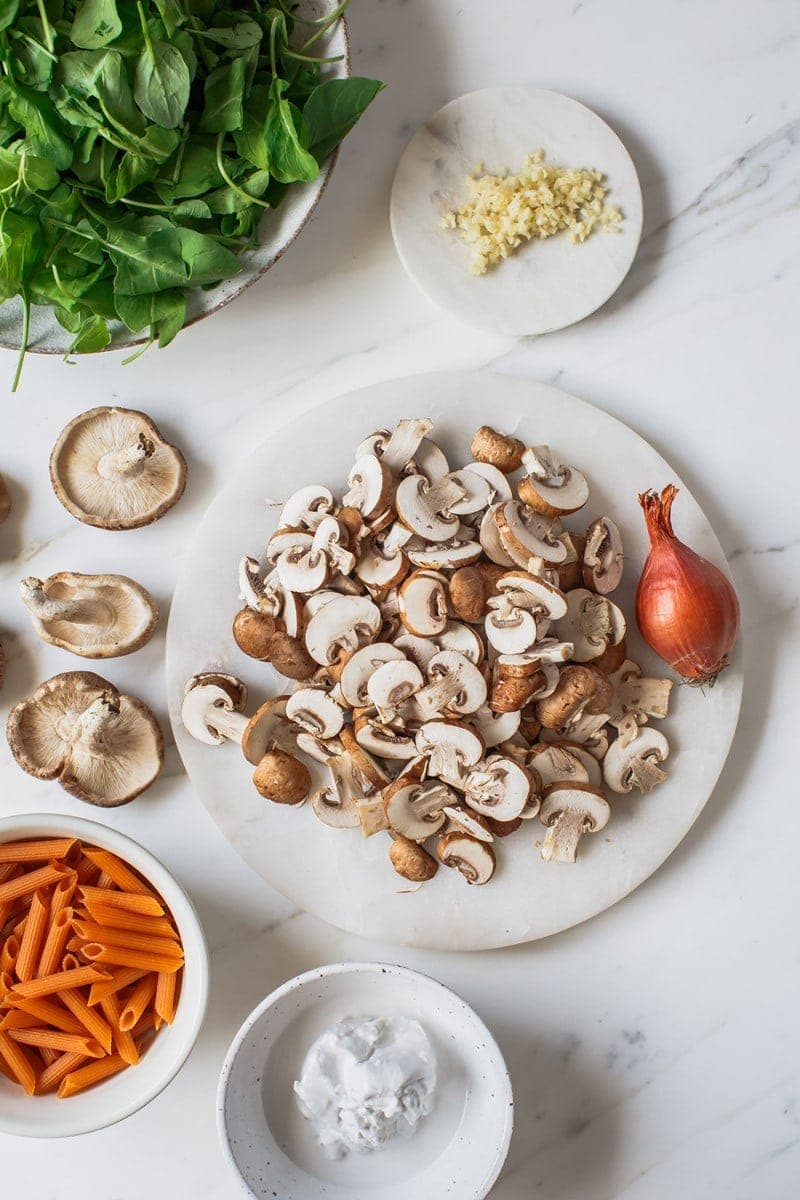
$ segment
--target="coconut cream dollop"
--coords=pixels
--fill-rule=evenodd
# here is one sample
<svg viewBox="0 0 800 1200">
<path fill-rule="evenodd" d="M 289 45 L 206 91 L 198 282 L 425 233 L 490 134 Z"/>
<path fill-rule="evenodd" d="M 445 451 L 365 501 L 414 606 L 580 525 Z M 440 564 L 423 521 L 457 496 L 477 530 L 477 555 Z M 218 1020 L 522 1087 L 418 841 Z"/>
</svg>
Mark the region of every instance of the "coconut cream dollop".
<svg viewBox="0 0 800 1200">
<path fill-rule="evenodd" d="M 384 1147 L 394 1138 L 412 1134 L 421 1118 L 431 1112 L 436 1084 L 436 1058 L 428 1036 L 417 1020 L 400 1017 L 346 1017 L 321 1034 L 308 1049 L 299 1080 L 293 1086 L 302 1116 L 313 1122 L 318 1142 L 330 1158 L 341 1158 L 349 1152 L 367 1153 Z"/>
</svg>

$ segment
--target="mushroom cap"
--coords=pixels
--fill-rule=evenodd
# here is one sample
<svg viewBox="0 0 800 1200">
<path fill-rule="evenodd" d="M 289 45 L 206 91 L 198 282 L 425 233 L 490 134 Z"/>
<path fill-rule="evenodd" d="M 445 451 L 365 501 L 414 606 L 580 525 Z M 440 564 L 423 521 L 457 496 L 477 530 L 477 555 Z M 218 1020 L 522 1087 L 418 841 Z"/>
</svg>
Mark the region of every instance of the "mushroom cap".
<svg viewBox="0 0 800 1200">
<path fill-rule="evenodd" d="M 622 794 L 629 792 L 637 786 L 643 791 L 649 791 L 664 775 L 657 768 L 657 764 L 666 760 L 669 753 L 669 744 L 666 737 L 659 731 L 649 726 L 642 726 L 630 741 L 618 736 L 611 744 L 603 760 L 603 776 L 606 783 L 613 791 Z M 652 764 L 653 780 L 644 782 L 637 777 L 636 766 L 640 761 Z"/>
<path fill-rule="evenodd" d="M 358 649 L 360 642 L 370 641 L 377 633 L 381 624 L 381 614 L 379 609 L 368 597 L 337 594 L 311 617 L 305 631 L 305 644 L 310 655 L 320 666 L 334 663 L 341 651 L 352 652 Z"/>
<path fill-rule="evenodd" d="M 22 598 L 29 610 L 33 625 L 42 640 L 86 658 L 101 659 L 127 655 L 141 648 L 150 640 L 158 622 L 158 608 L 150 594 L 140 584 L 125 576 L 109 574 L 92 575 L 60 571 L 43 580 L 23 579 L 21 586 Z M 47 615 L 46 607 L 65 606 L 60 615 Z M 52 603 L 44 608 L 37 603 L 38 598 Z"/>
<path fill-rule="evenodd" d="M 239 649 L 248 656 L 261 661 L 269 661 L 271 655 L 272 639 L 273 635 L 281 630 L 282 625 L 278 619 L 266 612 L 258 611 L 246 606 L 236 614 L 232 627 L 233 636 Z"/>
<path fill-rule="evenodd" d="M 438 870 L 438 863 L 424 848 L 416 842 L 399 835 L 395 835 L 390 848 L 389 857 L 395 871 L 403 877 L 413 882 L 423 882 L 432 878 Z"/>
<path fill-rule="evenodd" d="M 318 688 L 307 687 L 295 691 L 287 700 L 285 712 L 287 717 L 308 732 L 321 739 L 325 740 L 339 734 L 344 724 L 343 711 L 330 694 Z"/>
<path fill-rule="evenodd" d="M 102 807 L 115 807 L 129 802 L 151 785 L 162 769 L 164 752 L 163 737 L 158 722 L 149 707 L 136 698 L 120 694 L 112 683 L 93 673 L 80 671 L 62 673 L 43 682 L 30 698 L 15 705 L 8 717 L 7 736 L 13 755 L 23 770 L 40 779 L 57 779 L 65 790 L 83 801 Z"/>
<path fill-rule="evenodd" d="M 543 824 L 550 825 L 562 813 L 582 814 L 585 818 L 585 832 L 596 832 L 605 827 L 612 813 L 607 800 L 599 790 L 584 783 L 557 782 L 546 789 L 540 811 L 540 819 Z"/>
<path fill-rule="evenodd" d="M 490 845 L 464 833 L 453 831 L 440 838 L 437 847 L 437 855 L 443 864 L 458 870 L 469 884 L 479 885 L 488 882 L 494 873 L 496 862 L 494 852 Z"/>
<path fill-rule="evenodd" d="M 582 560 L 582 569 L 585 586 L 592 588 L 600 594 L 607 594 L 615 590 L 621 582 L 624 568 L 624 553 L 621 533 L 615 522 L 607 516 L 601 516 L 589 525 L 586 531 Z"/>
<path fill-rule="evenodd" d="M 458 568 L 449 581 L 449 593 L 450 603 L 454 613 L 461 621 L 476 624 L 482 621 L 486 611 L 486 605 L 490 592 L 489 583 L 484 574 L 474 564 Z"/>
<path fill-rule="evenodd" d="M 352 707 L 365 707 L 369 702 L 367 687 L 372 674 L 384 664 L 393 661 L 401 661 L 405 658 L 402 650 L 387 642 L 378 642 L 369 644 L 358 650 L 348 659 L 343 668 L 339 680 L 339 686 L 343 699 Z"/>
<path fill-rule="evenodd" d="M 612 686 L 604 673 L 589 665 L 571 664 L 564 667 L 559 674 L 557 685 L 550 695 L 536 702 L 536 718 L 547 728 L 562 731 L 583 712 L 598 713 L 606 711 L 613 692 Z"/>
<path fill-rule="evenodd" d="M 525 447 L 524 443 L 518 438 L 502 433 L 487 425 L 483 425 L 475 432 L 471 444 L 471 453 L 476 461 L 489 463 L 504 474 L 509 474 L 520 468 Z"/>
<path fill-rule="evenodd" d="M 312 781 L 309 769 L 300 759 L 282 750 L 276 748 L 267 753 L 258 764 L 253 775 L 253 783 L 260 795 L 278 804 L 296 805 L 304 802 L 311 788 Z"/>
<path fill-rule="evenodd" d="M 241 713 L 247 705 L 247 687 L 234 676 L 222 673 L 204 672 L 194 676 L 187 682 L 181 710 L 181 720 L 188 733 L 197 740 L 209 745 L 222 745 L 225 739 L 207 719 L 207 714 L 214 709 L 220 709 L 226 713 Z"/>
<path fill-rule="evenodd" d="M 433 637 L 443 632 L 447 624 L 447 591 L 444 578 L 433 571 L 418 569 L 406 577 L 399 590 L 399 613 L 402 623 L 409 632 L 421 637 Z"/>
<path fill-rule="evenodd" d="M 68 424 L 59 436 L 50 457 L 50 478 L 57 498 L 72 516 L 86 524 L 111 530 L 128 530 L 148 525 L 160 518 L 181 498 L 185 487 L 187 470 L 182 452 L 165 440 L 152 420 L 140 411 L 111 407 L 98 407 L 81 414 Z M 137 469 L 126 475 L 100 473 L 105 456 L 137 450 L 139 456 Z"/>
</svg>

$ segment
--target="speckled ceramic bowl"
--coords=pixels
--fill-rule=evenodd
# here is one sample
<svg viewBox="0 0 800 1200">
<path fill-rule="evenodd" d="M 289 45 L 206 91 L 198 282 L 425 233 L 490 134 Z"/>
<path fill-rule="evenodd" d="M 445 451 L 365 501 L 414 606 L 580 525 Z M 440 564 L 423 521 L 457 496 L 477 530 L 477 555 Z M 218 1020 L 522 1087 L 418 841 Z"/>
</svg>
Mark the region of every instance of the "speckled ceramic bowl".
<svg viewBox="0 0 800 1200">
<path fill-rule="evenodd" d="M 292 185 L 280 205 L 273 211 L 266 213 L 259 226 L 260 246 L 242 255 L 242 272 L 209 291 L 196 288 L 189 294 L 186 325 L 190 325 L 222 309 L 264 275 L 281 257 L 305 227 L 322 197 L 338 156 L 337 150 L 323 163 L 316 181 L 311 183 Z M 34 306 L 31 312 L 29 352 L 65 355 L 73 337 L 58 324 L 50 308 Z M 347 77 L 350 73 L 350 47 L 346 23 L 343 17 L 317 46 L 320 56 L 343 56 L 342 61 L 330 65 L 328 77 Z M 19 350 L 23 307 L 17 298 L 0 304 L 0 348 Z M 133 334 L 120 322 L 111 322 L 112 343 L 105 349 L 116 350 L 141 344 L 146 339 L 140 334 Z M 339 0 L 299 0 L 298 13 L 314 20 L 332 11 Z"/>
<path fill-rule="evenodd" d="M 506 1157 L 513 1127 L 513 1101 L 509 1076 L 499 1048 L 485 1025 L 466 1003 L 438 982 L 405 967 L 378 963 L 340 963 L 298 975 L 271 994 L 249 1015 L 233 1042 L 223 1067 L 218 1096 L 218 1126 L 223 1150 L 250 1200 L 350 1200 L 408 1200 L 408 1196 L 446 1197 L 450 1200 L 483 1200 L 497 1178 Z M 316 1142 L 312 1123 L 302 1118 L 292 1092 L 309 1045 L 327 1028 L 345 1016 L 406 1016 L 418 1019 L 429 1035 L 437 1057 L 438 1082 L 433 1111 L 421 1121 L 413 1135 L 371 1154 L 351 1154 L 337 1161 L 327 1158 Z"/>
</svg>

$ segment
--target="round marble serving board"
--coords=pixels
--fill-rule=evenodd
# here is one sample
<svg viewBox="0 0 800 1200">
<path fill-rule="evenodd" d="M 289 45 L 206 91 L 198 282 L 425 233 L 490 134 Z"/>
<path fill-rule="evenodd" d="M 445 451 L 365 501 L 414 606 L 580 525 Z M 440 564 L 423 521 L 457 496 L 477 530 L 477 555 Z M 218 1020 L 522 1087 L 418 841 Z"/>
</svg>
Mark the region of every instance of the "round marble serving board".
<svg viewBox="0 0 800 1200">
<path fill-rule="evenodd" d="M 537 335 L 562 328 L 585 318 L 607 301 L 625 278 L 636 254 L 642 230 L 642 195 L 635 167 L 623 143 L 602 119 L 578 101 L 555 92 L 525 87 L 500 87 L 471 92 L 447 104 L 416 132 L 399 161 L 391 193 L 391 226 L 399 257 L 411 277 L 434 303 L 471 326 L 505 335 Z M 479 277 L 470 275 L 471 247 L 454 231 L 441 228 L 442 217 L 467 199 L 465 177 L 477 169 L 494 173 L 519 170 L 527 156 L 541 148 L 548 163 L 597 169 L 607 176 L 608 200 L 619 207 L 625 218 L 618 233 L 597 229 L 583 244 L 574 246 L 565 234 L 524 244 L 506 260 Z"/>
<path fill-rule="evenodd" d="M 190 325 L 220 310 L 244 292 L 274 265 L 299 235 L 313 214 L 324 192 L 338 157 L 338 149 L 321 166 L 316 181 L 292 185 L 277 208 L 265 212 L 259 223 L 259 246 L 241 254 L 241 272 L 210 290 L 194 288 L 188 291 L 186 325 Z M 30 352 L 66 355 L 74 337 L 58 323 L 51 307 L 33 305 L 32 309 L 28 348 Z M 325 78 L 347 77 L 350 73 L 350 47 L 346 22 L 343 17 L 319 42 L 315 52 L 322 56 L 343 56 L 326 69 Z M 0 305 L 0 348 L 19 350 L 23 316 L 21 299 L 14 297 Z M 117 350 L 138 345 L 146 340 L 146 332 L 132 333 L 121 321 L 108 321 L 112 339 L 106 350 Z M 296 13 L 309 21 L 330 15 L 339 0 L 299 0 Z"/>
<path fill-rule="evenodd" d="M 280 512 L 264 500 L 282 500 L 303 483 L 322 482 L 339 494 L 359 440 L 375 429 L 391 427 L 402 416 L 430 416 L 435 422 L 434 435 L 455 467 L 468 462 L 472 431 L 486 421 L 531 443 L 548 442 L 564 460 L 584 469 L 592 487 L 589 504 L 566 525 L 581 530 L 594 515 L 609 514 L 620 526 L 626 548 L 625 578 L 617 598 L 632 620 L 635 587 L 648 547 L 636 493 L 674 481 L 681 488 L 674 516 L 681 538 L 726 570 L 721 545 L 696 501 L 662 457 L 633 431 L 597 408 L 545 384 L 486 373 L 451 372 L 410 377 L 378 384 L 332 400 L 272 432 L 210 507 L 186 556 L 173 601 L 167 639 L 167 668 L 170 712 L 178 748 L 200 798 L 240 855 L 284 896 L 336 926 L 364 936 L 419 947 L 462 950 L 494 948 L 540 938 L 580 923 L 627 895 L 660 866 L 685 835 L 707 801 L 727 757 L 740 709 L 742 678 L 738 656 L 711 691 L 676 685 L 669 719 L 660 724 L 672 744 L 668 780 L 648 796 L 612 797 L 613 817 L 604 831 L 582 840 L 576 865 L 543 863 L 536 844 L 545 833 L 538 819 L 527 823 L 513 836 L 496 842 L 498 869 L 490 884 L 471 889 L 457 873 L 443 869 L 418 891 L 394 874 L 387 859 L 388 838 L 380 834 L 365 841 L 357 830 L 332 830 L 318 821 L 308 805 L 296 811 L 260 798 L 250 782 L 252 770 L 234 744 L 212 749 L 189 738 L 178 715 L 185 681 L 200 670 L 221 669 L 242 677 L 251 689 L 250 708 L 289 687 L 270 667 L 243 656 L 233 641 L 230 624 L 237 609 L 237 564 L 244 553 L 260 556 Z M 632 628 L 628 652 L 651 674 L 665 671 Z"/>
</svg>

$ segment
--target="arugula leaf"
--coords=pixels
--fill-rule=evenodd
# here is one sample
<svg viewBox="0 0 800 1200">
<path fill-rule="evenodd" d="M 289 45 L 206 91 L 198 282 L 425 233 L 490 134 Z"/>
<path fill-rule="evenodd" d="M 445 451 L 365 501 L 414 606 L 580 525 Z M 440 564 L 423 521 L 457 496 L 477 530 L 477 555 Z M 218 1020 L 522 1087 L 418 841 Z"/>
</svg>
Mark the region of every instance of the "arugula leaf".
<svg viewBox="0 0 800 1200">
<path fill-rule="evenodd" d="M 305 147 L 307 136 L 300 111 L 283 96 L 285 82 L 275 77 L 270 87 L 265 133 L 269 162 L 269 169 L 273 177 L 280 182 L 314 181 L 319 173 L 319 163 Z"/>
<path fill-rule="evenodd" d="M 385 85 L 377 81 L 356 76 L 345 79 L 333 79 L 322 82 L 312 91 L 303 108 L 303 116 L 307 127 L 309 151 L 320 161 L 326 158 L 351 130 L 369 105 Z"/>
<path fill-rule="evenodd" d="M 191 79 L 186 61 L 178 48 L 166 42 L 151 38 L 141 3 L 138 4 L 145 43 L 137 63 L 134 84 L 133 95 L 140 109 L 151 121 L 168 129 L 174 129 L 182 122 L 190 94 Z"/>
<path fill-rule="evenodd" d="M 73 152 L 62 122 L 52 103 L 47 96 L 17 84 L 10 77 L 0 78 L 0 101 L 6 101 L 10 114 L 24 127 L 29 149 L 37 157 L 49 158 L 58 170 L 65 170 L 72 164 Z"/>
<path fill-rule="evenodd" d="M 230 62 L 222 64 L 210 73 L 205 82 L 205 107 L 200 126 L 205 132 L 222 132 L 240 129 L 243 121 L 243 104 L 245 65 L 241 58 L 236 58 Z"/>
<path fill-rule="evenodd" d="M 74 45 L 87 49 L 97 49 L 105 46 L 119 36 L 122 31 L 122 23 L 119 16 L 115 0 L 80 0 L 73 19 L 70 36 Z"/>
</svg>

